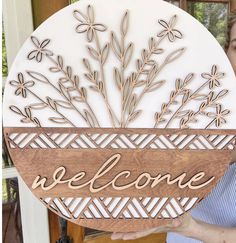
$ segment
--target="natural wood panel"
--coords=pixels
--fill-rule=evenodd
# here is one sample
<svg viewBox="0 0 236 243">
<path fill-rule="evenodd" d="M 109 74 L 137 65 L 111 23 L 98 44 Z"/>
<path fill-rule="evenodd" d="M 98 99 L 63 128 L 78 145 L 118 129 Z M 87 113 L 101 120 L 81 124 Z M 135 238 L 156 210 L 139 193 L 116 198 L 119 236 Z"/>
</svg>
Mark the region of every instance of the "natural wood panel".
<svg viewBox="0 0 236 243">
<path fill-rule="evenodd" d="M 236 10 L 236 0 L 231 0 L 230 5 L 231 11 Z"/>
<path fill-rule="evenodd" d="M 49 17 L 56 12 L 63 8 L 69 4 L 69 0 L 32 0 L 32 6 L 34 22 L 34 27 L 36 28 Z"/>
<path fill-rule="evenodd" d="M 180 135 L 188 135 L 192 134 L 197 135 L 199 134 L 204 135 L 224 135 L 229 134 L 236 135 L 236 129 L 180 129 L 175 129 L 169 128 L 165 129 L 159 128 L 88 128 L 84 127 L 78 128 L 68 127 L 4 127 L 5 139 L 7 138 L 7 134 L 14 132 L 15 133 L 19 133 L 23 132 L 32 133 L 30 132 L 37 133 L 44 132 L 52 133 L 56 132 L 77 133 L 111 133 L 122 134 L 126 133 L 137 134 L 135 133 L 144 134 L 156 134 L 160 135 L 164 134 L 173 135 L 171 134 Z"/>
<path fill-rule="evenodd" d="M 50 231 L 50 241 L 51 243 L 55 243 L 59 238 L 60 234 L 59 233 L 59 229 L 58 216 L 50 210 L 48 210 L 49 225 Z"/>
<path fill-rule="evenodd" d="M 229 151 L 167 151 L 134 151 L 127 149 L 128 151 L 117 150 L 116 154 L 123 154 L 119 158 L 114 156 L 115 152 L 109 149 L 103 150 L 84 149 L 84 151 L 67 149 L 66 151 L 62 149 L 60 149 L 50 151 L 46 150 L 38 151 L 27 151 L 27 153 L 20 153 L 19 150 L 11 150 L 11 157 L 16 161 L 16 165 L 24 180 L 38 198 L 53 197 L 70 197 L 83 196 L 88 196 L 92 193 L 97 196 L 97 192 L 103 196 L 131 196 L 135 197 L 139 196 L 153 196 L 158 195 L 164 197 L 172 196 L 175 197 L 186 196 L 190 197 L 195 196 L 204 197 L 221 177 L 225 171 L 226 167 L 231 161 L 231 156 Z M 62 183 L 56 183 L 50 190 L 43 190 L 39 185 L 32 190 L 32 183 L 38 175 L 47 178 L 46 186 L 53 184 L 53 176 L 58 168 L 62 165 L 63 161 L 66 161 L 64 178 L 68 180 L 83 171 L 87 172 L 81 180 L 75 179 L 71 180 L 73 185 L 82 185 L 79 189 L 68 186 L 68 182 Z M 199 185 L 199 189 L 192 188 L 190 183 L 182 190 L 179 185 L 185 185 L 185 181 L 189 181 L 202 171 L 206 172 L 204 176 L 201 180 L 191 182 Z M 148 173 L 151 179 L 147 179 L 147 185 L 139 188 L 134 185 L 143 183 L 137 179 L 144 173 L 149 178 Z M 168 172 L 171 179 L 177 178 L 185 172 L 185 177 L 181 176 L 178 183 L 168 183 L 164 176 Z M 160 177 L 159 175 L 163 175 L 163 181 L 155 186 L 151 185 L 155 180 L 151 178 Z M 122 176 L 122 171 L 130 171 L 129 179 L 114 179 Z M 210 183 L 205 186 L 200 187 L 201 184 L 212 177 L 214 176 L 214 183 Z M 103 176 L 98 175 L 98 171 L 102 171 L 107 174 Z M 105 162 L 114 157 L 109 164 L 107 163 L 105 167 Z M 109 166 L 109 170 L 101 169 L 102 167 L 107 168 Z M 111 181 L 117 186 L 112 186 Z M 63 171 L 56 175 L 62 175 Z M 218 171 L 214 170 L 217 165 Z M 52 164 L 47 163 L 53 160 Z M 31 167 L 27 166 L 31 162 Z M 83 162 L 86 157 L 86 163 Z M 118 188 L 120 185 L 123 189 Z"/>
<path fill-rule="evenodd" d="M 72 238 L 74 243 L 81 243 L 83 242 L 84 228 L 78 225 L 71 222 L 67 221 L 67 234 Z"/>
<path fill-rule="evenodd" d="M 181 8 L 186 11 L 187 11 L 187 0 L 180 0 L 180 8 Z"/>
<path fill-rule="evenodd" d="M 232 160 L 232 151 L 225 149 L 217 149 L 201 151 L 196 149 L 191 150 L 171 149 L 167 151 L 162 149 L 133 149 L 129 148 L 125 149 L 120 148 L 114 149 L 87 148 L 79 149 L 70 148 L 44 149 L 40 148 L 38 149 L 9 147 L 10 153 L 25 182 L 33 190 L 35 195 L 40 198 L 51 197 L 79 197 L 97 196 L 110 197 L 118 196 L 127 197 L 154 196 L 158 195 L 161 197 L 196 197 L 200 200 L 208 193 L 221 177 L 228 165 Z M 148 219 L 133 219 L 124 224 L 124 220 L 119 218 L 115 219 L 110 215 L 105 219 L 96 219 L 90 220 L 79 217 L 74 218 L 68 210 L 69 220 L 81 225 L 102 230 L 107 229 L 114 231 L 120 230 L 125 231 L 140 230 L 158 226 L 167 222 L 167 218 L 158 218 L 158 220 Z M 168 130 L 169 134 L 175 131 L 177 135 L 191 133 L 195 135 L 200 134 L 231 134 L 235 135 L 235 130 L 186 130 Z M 38 175 L 44 177 L 47 182 L 47 186 L 42 189 L 35 184 L 32 188 L 32 183 Z M 82 128 L 74 130 L 79 134 L 86 132 L 89 134 L 102 132 L 102 129 L 90 129 Z M 138 131 L 145 134 L 150 129 L 126 129 L 129 135 Z M 60 176 L 54 172 L 61 167 L 64 174 Z M 5 128 L 6 137 L 10 130 L 16 128 Z M 114 129 L 105 129 L 107 133 L 114 133 Z M 146 179 L 144 185 L 140 178 L 143 179 L 145 174 Z M 89 205 L 87 202 L 83 210 L 86 210 Z M 47 128 L 43 128 L 44 134 L 47 134 Z M 156 134 L 162 131 L 158 129 L 155 129 Z M 124 172 L 129 174 L 128 178 L 124 176 Z M 24 128 L 18 128 L 14 131 L 19 131 Z M 162 135 L 168 132 L 165 129 Z M 52 184 L 53 186 L 47 189 L 47 187 Z M 70 133 L 74 131 L 70 127 Z M 60 177 L 59 181 L 54 179 Z M 117 180 L 123 176 L 122 180 Z M 86 157 L 86 163 L 83 162 Z M 170 177 L 168 181 L 166 176 Z M 200 177 L 199 173 L 203 173 Z M 215 183 L 211 183 L 213 179 Z M 67 179 L 60 181 L 63 178 Z"/>
<path fill-rule="evenodd" d="M 10 153 L 24 180 L 38 198 L 79 197 L 121 197 L 154 197 L 158 194 L 161 198 L 180 197 L 197 198 L 198 201 L 205 197 L 222 176 L 232 159 L 232 151 L 235 147 L 235 130 L 202 130 L 190 129 L 186 130 L 172 129 L 127 129 L 73 128 L 5 128 L 4 131 Z M 133 219 L 124 224 L 124 220 L 109 213 L 104 219 L 95 218 L 91 220 L 78 215 L 76 217 L 66 208 L 67 219 L 80 225 L 101 230 L 108 229 L 112 231 L 136 231 L 158 226 L 167 222 L 168 218 L 160 216 L 157 221 L 150 217 L 146 219 Z M 163 149 L 146 146 L 141 148 L 136 146 L 135 142 L 129 135 L 150 134 L 152 143 L 156 138 L 160 142 L 164 135 L 172 147 Z M 63 132 L 72 134 L 72 138 L 67 141 L 62 148 L 52 139 L 48 146 L 47 140 L 53 133 Z M 25 146 L 21 146 L 10 136 L 15 132 L 26 132 L 30 137 Z M 33 143 L 29 131 L 41 135 L 46 147 L 33 148 L 27 145 Z M 87 133 L 88 147 L 78 149 L 70 146 L 71 142 Z M 114 149 L 111 145 L 119 133 L 127 137 L 129 146 L 125 148 L 118 146 Z M 112 137 L 108 144 L 100 148 L 97 139 L 91 138 L 92 134 L 107 135 Z M 176 140 L 176 136 L 185 135 L 195 135 L 187 142 L 188 146 L 184 149 L 178 147 L 186 136 L 180 141 Z M 202 143 L 203 149 L 197 146 L 189 147 L 194 139 L 201 134 L 203 140 L 196 140 Z M 91 202 L 86 202 L 80 214 L 87 210 Z M 221 133 L 230 136 L 225 142 L 225 137 L 218 137 Z M 100 205 L 106 211 L 107 205 L 100 201 Z M 55 208 L 55 212 L 64 217 L 66 216 Z M 52 202 L 50 198 L 50 203 L 46 201 L 48 208 Z M 217 137 L 219 141 L 214 145 L 214 141 Z M 170 138 L 170 135 L 174 135 L 174 140 Z M 53 149 L 50 144 L 54 142 Z M 212 148 L 208 151 L 208 145 Z M 22 138 L 18 141 L 22 143 Z M 119 213 L 123 212 L 124 207 Z M 34 135 L 33 139 L 38 137 Z"/>
<path fill-rule="evenodd" d="M 59 219 L 58 215 L 57 215 L 50 210 L 48 210 L 49 223 L 50 233 L 50 242 L 52 243 L 56 243 L 56 242 L 60 237 L 59 223 Z M 81 243 L 83 242 L 84 228 L 71 222 L 67 221 L 67 235 L 71 237 L 72 238 L 74 243 Z"/>
</svg>

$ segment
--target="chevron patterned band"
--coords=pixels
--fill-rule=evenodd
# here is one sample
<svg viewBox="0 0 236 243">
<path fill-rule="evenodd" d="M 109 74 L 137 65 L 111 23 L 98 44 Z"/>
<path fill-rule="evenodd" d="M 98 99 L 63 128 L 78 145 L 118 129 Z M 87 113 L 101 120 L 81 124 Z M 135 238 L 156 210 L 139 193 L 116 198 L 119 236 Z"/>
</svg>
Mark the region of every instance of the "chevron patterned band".
<svg viewBox="0 0 236 243">
<path fill-rule="evenodd" d="M 107 149 L 169 149 L 192 150 L 196 149 L 205 150 L 231 150 L 235 149 L 236 141 L 236 134 L 232 130 L 220 132 L 216 130 L 209 132 L 205 131 L 203 132 L 196 130 L 176 132 L 171 132 L 165 131 L 156 133 L 144 131 L 140 132 L 135 129 L 127 129 L 127 132 L 119 133 L 100 129 L 99 131 L 86 129 L 85 131 L 81 130 L 69 132 L 65 129 L 61 130 L 55 130 L 55 132 L 39 131 L 35 130 L 35 132 L 27 131 L 18 132 L 13 130 L 6 134 L 6 138 L 10 149 L 48 149 L 46 148 L 55 149 L 57 148 L 62 149 L 80 149 L 89 148 L 94 149 L 98 148 Z"/>
<path fill-rule="evenodd" d="M 185 197 L 181 198 L 171 198 L 165 197 L 161 198 L 157 197 L 141 197 L 137 198 L 123 197 L 104 197 L 94 198 L 88 197 L 84 198 L 78 197 L 80 198 L 49 198 L 41 199 L 42 202 L 48 206 L 54 211 L 67 218 L 72 219 L 98 219 L 102 218 L 111 219 L 142 219 L 156 219 L 154 218 L 162 219 L 175 218 L 194 207 L 194 205 L 200 200 L 196 197 L 192 198 Z"/>
</svg>

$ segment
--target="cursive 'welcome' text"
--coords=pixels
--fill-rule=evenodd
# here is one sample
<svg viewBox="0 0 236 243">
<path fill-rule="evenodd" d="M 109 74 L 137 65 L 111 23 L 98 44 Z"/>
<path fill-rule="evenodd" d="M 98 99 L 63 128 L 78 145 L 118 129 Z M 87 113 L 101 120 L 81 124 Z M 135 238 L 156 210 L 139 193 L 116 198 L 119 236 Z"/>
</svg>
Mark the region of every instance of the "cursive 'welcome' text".
<svg viewBox="0 0 236 243">
<path fill-rule="evenodd" d="M 45 185 L 47 182 L 47 178 L 39 176 L 36 177 L 32 185 L 32 189 L 35 189 L 39 187 L 43 190 L 47 191 L 52 189 L 60 184 L 67 184 L 70 189 L 78 190 L 87 186 L 88 186 L 91 193 L 99 192 L 103 190 L 108 187 L 111 187 L 115 190 L 121 191 L 133 187 L 139 190 L 149 186 L 152 188 L 156 187 L 159 183 L 163 181 L 170 185 L 176 184 L 180 189 L 189 188 L 193 190 L 199 189 L 205 187 L 215 179 L 213 176 L 198 184 L 198 182 L 206 177 L 205 172 L 201 171 L 192 176 L 192 177 L 186 181 L 187 172 L 181 174 L 174 178 L 169 173 L 162 175 L 160 173 L 154 176 L 147 172 L 144 172 L 138 175 L 136 179 L 130 182 L 125 184 L 125 180 L 127 180 L 131 175 L 131 171 L 127 170 L 124 170 L 118 173 L 112 178 L 107 182 L 102 185 L 96 186 L 96 182 L 103 177 L 105 177 L 111 169 L 117 165 L 121 158 L 121 154 L 114 154 L 102 165 L 91 179 L 85 182 L 80 184 L 76 184 L 86 176 L 86 172 L 82 171 L 76 174 L 72 177 L 68 179 L 64 179 L 66 174 L 66 168 L 62 166 L 58 167 L 54 172 L 52 178 L 53 180 L 51 184 Z M 119 183 L 118 186 L 118 180 L 123 182 L 123 184 Z"/>
</svg>

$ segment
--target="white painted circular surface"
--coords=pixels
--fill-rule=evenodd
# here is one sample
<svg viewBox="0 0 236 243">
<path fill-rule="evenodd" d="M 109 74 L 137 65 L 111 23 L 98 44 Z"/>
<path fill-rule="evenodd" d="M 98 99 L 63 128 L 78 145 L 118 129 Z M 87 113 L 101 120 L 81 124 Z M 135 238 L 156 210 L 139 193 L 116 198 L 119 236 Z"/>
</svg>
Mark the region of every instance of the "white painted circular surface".
<svg viewBox="0 0 236 243">
<path fill-rule="evenodd" d="M 235 129 L 236 113 L 236 107 L 234 103 L 236 92 L 236 85 L 234 73 L 228 60 L 223 50 L 211 34 L 196 20 L 180 9 L 165 2 L 156 0 L 138 0 L 134 1 L 130 0 L 82 0 L 63 9 L 51 17 L 32 34 L 41 43 L 46 39 L 51 39 L 45 48 L 53 52 L 53 57 L 55 61 L 58 55 L 63 56 L 64 67 L 71 66 L 73 70 L 73 75 L 80 75 L 80 86 L 87 89 L 88 101 L 98 120 L 101 127 L 112 127 L 107 108 L 101 94 L 88 88 L 91 84 L 85 77 L 86 69 L 82 62 L 82 58 L 87 58 L 91 64 L 92 69 L 98 71 L 101 79 L 101 70 L 98 62 L 90 56 L 86 47 L 89 45 L 97 50 L 95 38 L 89 43 L 86 38 L 87 33 L 76 33 L 76 27 L 79 32 L 87 26 L 86 20 L 77 13 L 77 20 L 73 15 L 73 10 L 78 10 L 87 15 L 87 6 L 91 4 L 95 14 L 94 24 L 103 23 L 107 28 L 106 32 L 96 31 L 102 49 L 111 39 L 111 31 L 115 32 L 119 42 L 121 41 L 120 24 L 126 10 L 129 10 L 129 23 L 128 32 L 125 38 L 125 48 L 132 42 L 134 46 L 132 58 L 124 73 L 125 79 L 133 72 L 137 73 L 136 60 L 141 58 L 141 52 L 143 48 L 148 49 L 148 42 L 151 36 L 158 40 L 157 34 L 164 30 L 163 21 L 157 20 L 164 20 L 168 23 L 173 16 L 177 14 L 177 21 L 173 27 L 183 34 L 182 38 L 177 38 L 172 42 L 168 39 L 168 34 L 158 47 L 164 50 L 162 54 L 152 56 L 160 67 L 168 55 L 181 48 L 186 48 L 179 58 L 165 66 L 157 76 L 153 82 L 165 80 L 164 84 L 155 91 L 145 94 L 133 111 L 142 111 L 134 121 L 128 123 L 128 127 L 152 128 L 155 124 L 154 117 L 156 112 L 161 112 L 161 104 L 169 102 L 170 92 L 175 90 L 175 82 L 177 78 L 183 79 L 190 73 L 194 73 L 194 77 L 190 84 L 185 87 L 193 92 L 211 77 L 202 73 L 218 72 L 215 76 L 219 80 L 212 83 L 221 86 L 210 89 L 208 85 L 187 105 L 179 112 L 179 118 L 174 119 L 169 127 L 179 128 L 181 119 L 187 110 L 198 111 L 200 105 L 204 100 L 204 96 L 213 91 L 213 98 L 223 90 L 229 90 L 228 94 L 215 102 L 222 105 L 221 110 L 219 104 L 217 112 L 216 107 L 208 107 L 203 113 L 196 116 L 198 122 L 191 122 L 187 124 L 192 128 L 205 128 L 212 120 L 216 119 L 216 113 L 218 112 L 218 120 L 222 123 L 220 128 Z M 63 72 L 52 72 L 48 69 L 54 66 L 47 56 L 43 55 L 40 63 L 35 58 L 30 61 L 27 57 L 30 52 L 37 49 L 30 37 L 24 44 L 17 56 L 9 74 L 5 90 L 3 111 L 4 117 L 4 127 L 24 127 L 35 126 L 33 122 L 25 123 L 20 122 L 24 116 L 20 115 L 19 110 L 25 115 L 25 107 L 43 102 L 26 90 L 27 97 L 23 99 L 17 75 L 22 72 L 25 82 L 31 81 L 25 85 L 42 100 L 48 104 L 47 96 L 54 100 L 67 101 L 48 84 L 40 82 L 28 75 L 27 71 L 41 73 L 58 88 L 58 79 L 63 77 Z M 113 74 L 114 67 L 120 68 L 121 64 L 110 47 L 109 55 L 104 65 L 104 75 L 108 102 L 120 122 L 121 119 L 121 93 L 116 86 Z M 31 118 L 37 117 L 42 127 L 72 126 L 69 124 L 60 124 L 54 123 L 47 118 L 51 117 L 62 118 L 59 114 L 48 107 L 41 110 L 31 109 Z M 72 109 L 66 109 L 57 104 L 57 110 L 71 121 L 76 127 L 86 127 L 90 126 Z M 82 102 L 73 101 L 78 110 L 85 116 L 84 109 L 88 109 Z M 170 105 L 170 110 L 173 114 L 178 108 L 183 96 L 179 95 L 176 100 L 180 103 Z M 145 85 L 133 90 L 139 98 L 140 92 L 144 89 Z M 10 111 L 9 106 L 18 107 L 17 113 Z M 142 75 L 138 81 L 147 80 L 147 75 Z M 164 119 L 169 120 L 172 114 L 165 114 Z M 158 127 L 165 127 L 166 123 L 162 122 Z M 219 119 L 219 113 L 226 121 L 225 125 L 223 119 Z M 209 128 L 215 128 L 215 120 Z M 213 70 L 212 66 L 216 64 L 217 70 Z M 221 78 L 221 73 L 225 73 L 225 77 Z M 172 32 L 180 37 L 178 32 Z M 35 84 L 31 87 L 32 79 Z M 14 95 L 18 88 L 18 95 Z M 79 96 L 71 92 L 72 96 Z M 55 119 L 61 123 L 62 119 Z M 31 59 L 36 52 L 30 55 Z M 101 25 L 96 26 L 101 29 Z M 69 81 L 65 86 L 69 85 Z"/>
</svg>

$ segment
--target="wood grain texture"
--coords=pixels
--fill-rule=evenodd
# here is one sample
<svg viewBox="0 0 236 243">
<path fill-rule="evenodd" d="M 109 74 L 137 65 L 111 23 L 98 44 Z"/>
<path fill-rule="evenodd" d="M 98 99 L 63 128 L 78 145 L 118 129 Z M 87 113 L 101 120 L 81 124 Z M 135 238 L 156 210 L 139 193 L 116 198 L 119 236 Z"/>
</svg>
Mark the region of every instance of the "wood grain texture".
<svg viewBox="0 0 236 243">
<path fill-rule="evenodd" d="M 59 226 L 59 219 L 58 215 L 49 210 L 48 213 L 49 220 L 50 236 L 50 241 L 51 243 L 55 243 L 60 237 Z M 83 241 L 83 235 L 84 231 L 83 227 L 80 226 L 69 221 L 67 221 L 67 235 L 71 237 L 72 238 L 74 243 L 82 243 Z"/>
<path fill-rule="evenodd" d="M 141 134 L 174 134 L 178 135 L 185 134 L 187 135 L 190 134 L 199 135 L 197 134 L 205 135 L 203 134 L 211 135 L 220 134 L 218 135 L 225 134 L 231 134 L 236 135 L 236 129 L 185 129 L 165 128 L 167 129 L 159 128 L 91 128 L 83 127 L 79 128 L 69 127 L 18 127 L 4 127 L 4 134 L 6 135 L 14 132 L 15 133 L 25 132 L 32 133 L 38 133 L 45 132 L 52 133 L 57 132 L 62 133 L 60 132 L 75 133 L 113 133 L 122 134 L 126 133 L 127 134 L 134 134 L 138 133 Z"/>
<path fill-rule="evenodd" d="M 152 189 L 150 183 L 143 189 L 137 190 L 132 186 L 126 190 L 118 191 L 109 186 L 98 193 L 94 193 L 94 196 L 152 196 L 158 195 L 163 196 L 192 196 L 196 195 L 203 197 L 206 192 L 205 190 L 210 191 L 217 181 L 221 178 L 231 159 L 230 152 L 215 151 L 211 152 L 203 151 L 199 153 L 196 151 L 154 151 L 141 151 L 118 151 L 123 154 L 121 161 L 105 175 L 100 178 L 94 183 L 94 187 L 98 188 L 109 183 L 119 173 L 126 170 L 131 172 L 128 179 L 118 179 L 116 183 L 122 185 L 134 182 L 141 173 L 149 173 L 156 177 L 160 172 L 163 176 L 168 172 L 174 179 L 185 171 L 187 174 L 184 181 L 191 179 L 195 174 L 203 171 L 207 174 L 197 184 L 202 183 L 211 177 L 215 176 L 214 182 L 198 190 L 192 190 L 188 188 L 180 189 L 177 184 L 169 185 L 164 181 Z M 73 185 L 80 185 L 89 181 L 97 172 L 102 166 L 104 162 L 115 153 L 111 150 L 104 150 L 96 151 L 89 149 L 83 152 L 72 150 L 57 149 L 52 151 L 25 151 L 22 153 L 16 150 L 10 152 L 17 168 L 28 186 L 32 191 L 32 183 L 38 175 L 48 178 L 46 185 L 53 183 L 52 175 L 57 168 L 63 164 L 66 169 L 66 173 L 63 179 L 70 179 L 78 173 L 82 171 L 86 171 L 86 176 L 78 182 Z M 52 190 L 45 191 L 38 187 L 33 191 L 37 197 L 69 197 L 84 196 L 88 196 L 92 193 L 89 189 L 89 185 L 78 190 L 70 189 L 66 183 L 56 185 Z"/>
<path fill-rule="evenodd" d="M 71 223 L 73 222 L 68 221 L 67 224 L 67 234 L 72 238 L 74 243 L 82 243 L 83 241 L 84 228 L 80 226 L 77 224 Z"/>
<path fill-rule="evenodd" d="M 49 229 L 50 235 L 50 241 L 51 243 L 55 243 L 59 238 L 60 237 L 59 226 L 58 215 L 54 213 L 50 210 L 48 210 L 49 227 L 50 231 Z"/>
<path fill-rule="evenodd" d="M 65 7 L 68 5 L 70 1 L 68 0 L 32 0 L 32 6 L 34 22 L 34 27 L 36 28 L 49 17 L 56 12 Z"/>
<path fill-rule="evenodd" d="M 186 11 L 187 11 L 187 4 L 188 6 L 187 0 L 180 0 L 180 8 L 181 8 Z"/>
<path fill-rule="evenodd" d="M 185 172 L 185 182 L 201 171 L 206 172 L 206 174 L 200 183 L 213 176 L 215 177 L 214 182 L 204 188 L 209 192 L 216 182 L 220 179 L 228 165 L 232 160 L 232 151 L 228 150 L 204 150 L 200 152 L 198 149 L 177 150 L 145 149 L 93 149 L 89 148 L 83 149 L 73 149 L 69 148 L 65 149 L 23 149 L 19 148 L 11 149 L 7 140 L 8 149 L 17 167 L 30 189 L 35 178 L 39 175 L 48 179 L 48 183 L 52 183 L 52 176 L 56 169 L 63 166 L 66 171 L 66 179 L 71 178 L 81 171 L 87 172 L 85 176 L 78 184 L 83 184 L 91 179 L 103 165 L 110 158 L 115 154 L 120 154 L 121 158 L 108 172 L 104 177 L 99 178 L 96 186 L 100 186 L 110 182 L 117 174 L 126 170 L 130 171 L 130 175 L 128 179 L 119 179 L 125 183 L 134 182 L 141 173 L 148 173 L 154 177 L 160 174 L 170 174 L 172 179 Z M 176 134 L 174 135 L 192 134 L 196 135 L 227 134 L 236 135 L 236 130 L 219 130 L 163 129 L 131 129 L 89 128 L 4 128 L 5 136 L 7 139 L 11 133 L 25 132 L 30 133 L 53 133 L 57 132 L 64 133 L 84 133 L 95 134 L 99 133 L 134 134 Z M 99 193 L 100 196 L 118 196 L 121 192 L 123 196 L 155 196 L 157 193 L 161 196 L 193 196 L 197 194 L 202 198 L 205 193 L 203 189 L 193 190 L 186 188 L 181 190 L 177 184 L 169 185 L 163 181 L 161 184 L 153 188 L 148 186 L 138 190 L 131 190 L 132 186 L 126 190 L 118 191 L 109 186 Z M 78 190 L 71 190 L 64 182 L 48 191 L 43 191 L 38 187 L 33 192 L 39 197 L 54 197 L 58 196 L 71 197 L 77 196 Z M 90 196 L 89 185 L 79 190 L 80 196 Z"/>
<path fill-rule="evenodd" d="M 231 0 L 230 3 L 230 11 L 232 11 L 236 10 L 236 1 L 235 0 Z"/>
<path fill-rule="evenodd" d="M 86 128 L 3 128 L 10 154 L 23 179 L 34 194 L 43 201 L 46 197 L 52 201 L 58 198 L 64 206 L 62 198 L 90 198 L 81 214 L 75 216 L 74 212 L 69 212 L 67 207 L 68 216 L 56 207 L 52 207 L 51 203 L 43 203 L 53 211 L 63 217 L 77 224 L 91 228 L 110 231 L 138 231 L 165 224 L 172 219 L 172 216 L 168 217 L 158 214 L 153 217 L 146 207 L 142 208 L 149 217 L 138 217 L 125 218 L 122 213 L 126 208 L 122 209 L 118 217 L 109 211 L 107 217 L 96 217 L 88 218 L 82 215 L 94 205 L 93 199 L 99 200 L 104 210 L 108 210 L 100 197 L 136 198 L 157 197 L 169 199 L 161 207 L 163 211 L 172 197 L 178 201 L 178 198 L 196 198 L 196 203 L 202 200 L 212 189 L 223 175 L 229 164 L 235 151 L 235 140 L 236 130 L 231 130 L 159 129 L 134 129 Z M 8 146 L 11 135 L 19 133 L 50 134 L 54 133 L 71 134 L 125 134 L 129 137 L 133 134 L 156 134 L 168 137 L 173 135 L 177 136 L 188 135 L 194 138 L 199 135 L 209 138 L 213 135 L 213 142 L 220 137 L 220 144 L 230 135 L 230 149 L 225 145 L 221 149 L 218 145 L 210 149 L 179 149 L 121 148 L 71 148 L 35 148 L 28 146 L 21 148 L 17 145 L 13 148 Z M 40 185 L 32 188 L 33 181 L 39 176 L 46 179 L 43 190 Z M 65 174 L 58 180 L 61 174 L 54 174 L 58 168 L 63 168 Z M 49 190 L 45 189 L 56 181 L 55 185 Z M 84 173 L 83 178 L 77 173 Z M 183 207 L 183 212 L 190 210 Z M 204 175 L 196 178 L 199 173 Z M 178 212 L 178 216 L 183 215 Z M 128 203 L 132 205 L 133 201 Z M 81 188 L 74 188 L 76 186 Z"/>
</svg>

